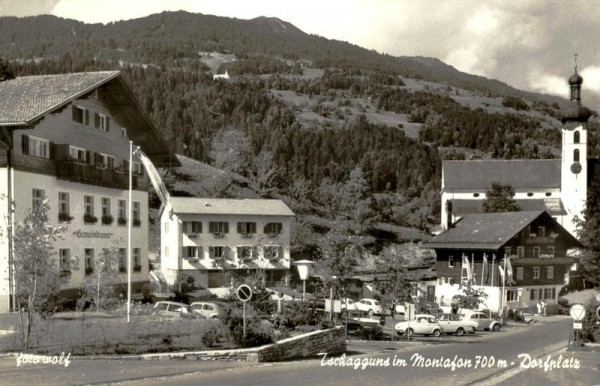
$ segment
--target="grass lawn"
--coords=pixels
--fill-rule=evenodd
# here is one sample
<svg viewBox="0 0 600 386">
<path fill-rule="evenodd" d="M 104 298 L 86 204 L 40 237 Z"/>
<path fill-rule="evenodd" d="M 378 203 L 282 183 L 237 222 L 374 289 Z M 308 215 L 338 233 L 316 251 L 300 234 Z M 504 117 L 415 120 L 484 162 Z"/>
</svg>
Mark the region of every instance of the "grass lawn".
<svg viewBox="0 0 600 386">
<path fill-rule="evenodd" d="M 73 355 L 91 355 L 136 354 L 152 352 L 164 352 L 190 350 L 203 350 L 207 348 L 200 340 L 203 335 L 212 329 L 217 336 L 224 331 L 220 321 L 176 318 L 168 318 L 145 315 L 131 315 L 129 324 L 124 315 L 113 316 L 104 314 L 100 317 L 95 317 L 93 311 L 76 315 L 74 319 L 36 318 L 31 336 L 31 351 L 50 354 L 69 352 Z M 9 314 L 10 318 L 2 316 L 2 323 L 16 327 L 16 333 L 0 335 L 0 352 L 16 352 L 21 351 L 18 314 Z"/>
</svg>

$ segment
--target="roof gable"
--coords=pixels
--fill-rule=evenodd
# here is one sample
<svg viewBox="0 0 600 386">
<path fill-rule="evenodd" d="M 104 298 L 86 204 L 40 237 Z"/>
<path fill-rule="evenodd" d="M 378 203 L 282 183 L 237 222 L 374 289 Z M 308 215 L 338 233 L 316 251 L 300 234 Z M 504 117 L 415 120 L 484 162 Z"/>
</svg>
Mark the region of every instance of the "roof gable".
<svg viewBox="0 0 600 386">
<path fill-rule="evenodd" d="M 18 77 L 8 81 L 0 82 L 0 126 L 11 126 L 26 125 L 34 121 L 46 113 L 60 107 L 85 94 L 120 75 L 118 71 L 105 71 L 101 72 L 77 73 Z"/>
<path fill-rule="evenodd" d="M 443 161 L 443 174 L 442 189 L 469 189 L 488 190 L 494 182 L 504 185 L 509 185 L 516 189 L 528 189 L 559 188 L 561 180 L 561 159 L 546 159 L 542 160 L 482 160 L 460 161 Z"/>
<path fill-rule="evenodd" d="M 555 221 L 548 214 L 543 211 L 530 211 L 528 212 L 513 212 L 491 213 L 476 214 L 466 215 L 451 228 L 431 239 L 429 242 L 425 243 L 425 247 L 434 248 L 490 249 L 496 250 L 500 248 L 512 238 L 539 217 L 545 214 L 551 221 Z"/>
</svg>

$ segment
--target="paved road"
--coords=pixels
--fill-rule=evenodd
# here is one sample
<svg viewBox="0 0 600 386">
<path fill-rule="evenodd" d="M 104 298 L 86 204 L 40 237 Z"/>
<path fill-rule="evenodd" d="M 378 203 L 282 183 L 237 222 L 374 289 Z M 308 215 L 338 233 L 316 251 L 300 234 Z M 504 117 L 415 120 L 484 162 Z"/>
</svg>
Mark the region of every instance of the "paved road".
<svg viewBox="0 0 600 386">
<path fill-rule="evenodd" d="M 201 384 L 274 386 L 279 385 L 391 385 L 401 383 L 405 385 L 467 385 L 501 372 L 512 366 L 519 366 L 519 354 L 527 354 L 536 357 L 540 352 L 565 346 L 568 328 L 568 320 L 557 323 L 529 326 L 498 334 L 485 333 L 475 337 L 463 337 L 462 343 L 450 344 L 440 344 L 436 338 L 426 338 L 407 347 L 402 343 L 386 342 L 379 352 L 346 357 L 351 361 L 359 361 L 359 368 L 349 367 L 328 366 L 326 360 L 311 360 L 263 365 L 240 369 L 236 368 L 223 372 L 208 372 L 156 379 L 143 379 L 143 385 L 192 385 Z M 450 366 L 454 363 L 457 367 L 437 367 L 431 360 L 439 359 Z M 379 360 L 382 366 L 377 366 L 362 368 L 363 361 L 375 362 Z M 390 365 L 385 367 L 386 359 Z M 481 368 L 487 360 L 485 368 Z"/>
</svg>

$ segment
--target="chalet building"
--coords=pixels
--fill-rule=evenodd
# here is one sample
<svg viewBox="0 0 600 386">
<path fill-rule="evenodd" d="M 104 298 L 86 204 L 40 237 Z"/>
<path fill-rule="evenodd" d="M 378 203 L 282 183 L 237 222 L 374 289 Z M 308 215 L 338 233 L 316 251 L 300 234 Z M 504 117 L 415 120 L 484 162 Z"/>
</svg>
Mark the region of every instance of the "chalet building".
<svg viewBox="0 0 600 386">
<path fill-rule="evenodd" d="M 132 280 L 133 293 L 141 291 L 141 286 L 148 281 L 148 179 L 138 158 L 130 165 L 130 142 L 140 147 L 157 166 L 179 166 L 179 161 L 175 157 L 171 158 L 169 150 L 153 124 L 118 72 L 92 72 L 54 75 L 20 77 L 0 83 L 0 214 L 3 230 L 0 234 L 0 312 L 6 312 L 14 308 L 12 293 L 15 287 L 12 261 L 14 252 L 6 231 L 6 222 L 15 224 L 23 220 L 28 210 L 45 198 L 50 206 L 49 219 L 52 226 L 65 226 L 68 230 L 54 244 L 54 251 L 65 291 L 77 289 L 93 270 L 93 263 L 104 248 L 115 247 L 119 249 L 120 283 L 125 285 L 127 281 L 126 264 L 128 241 L 128 223 L 132 225 L 131 240 L 133 265 Z M 79 258 L 79 269 L 75 272 L 66 262 L 75 257 Z M 129 168 L 133 170 L 132 185 L 132 199 L 129 203 Z M 10 202 L 14 202 L 16 210 L 12 216 L 9 211 Z M 132 218 L 128 218 L 129 205 L 132 205 Z"/>
<path fill-rule="evenodd" d="M 576 259 L 568 252 L 581 247 L 580 242 L 573 236 L 546 211 L 521 211 L 519 212 L 489 213 L 465 215 L 449 229 L 428 241 L 423 247 L 435 249 L 437 274 L 436 297 L 439 302 L 448 305 L 452 297 L 461 291 L 462 286 L 468 285 L 483 289 L 488 295 L 486 307 L 493 310 L 500 310 L 504 304 L 511 308 L 532 309 L 539 300 L 544 300 L 551 310 L 557 303 L 559 291 L 569 283 L 572 271 L 576 266 Z"/>
<path fill-rule="evenodd" d="M 515 198 L 522 211 L 545 210 L 560 224 L 576 237 L 576 225 L 573 220 L 577 217 L 581 219 L 587 195 L 587 189 L 594 174 L 597 159 L 588 159 L 587 148 L 587 122 L 592 112 L 581 104 L 581 86 L 584 80 L 577 73 L 577 65 L 574 73 L 568 80 L 571 89 L 570 106 L 563 119 L 561 159 L 511 160 L 490 160 L 444 161 L 442 167 L 441 214 L 441 228 L 447 230 L 449 225 L 464 215 L 483 212 L 483 201 L 488 191 L 494 182 L 513 187 L 515 191 Z"/>
<path fill-rule="evenodd" d="M 171 197 L 167 203 L 161 217 L 161 270 L 168 284 L 172 285 L 180 275 L 187 274 L 195 279 L 195 284 L 202 288 L 229 288 L 231 283 L 226 274 L 226 269 L 232 269 L 242 274 L 263 279 L 265 285 L 273 287 L 286 280 L 290 270 L 290 228 L 294 214 L 281 200 L 243 199 L 220 199 L 177 197 Z"/>
</svg>

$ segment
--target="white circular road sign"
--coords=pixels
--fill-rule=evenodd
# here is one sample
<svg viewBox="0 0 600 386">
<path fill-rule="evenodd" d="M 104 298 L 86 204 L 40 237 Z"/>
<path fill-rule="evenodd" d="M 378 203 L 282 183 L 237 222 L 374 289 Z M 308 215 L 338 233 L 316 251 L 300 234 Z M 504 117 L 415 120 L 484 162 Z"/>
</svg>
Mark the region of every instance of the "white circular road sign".
<svg viewBox="0 0 600 386">
<path fill-rule="evenodd" d="M 237 289 L 236 293 L 239 299 L 244 303 L 250 301 L 251 298 L 253 293 L 252 294 L 252 290 L 248 285 L 244 284 L 241 284 Z"/>
<path fill-rule="evenodd" d="M 586 313 L 585 308 L 583 305 L 579 304 L 574 304 L 570 309 L 570 315 L 573 319 L 577 321 L 585 319 L 584 318 Z"/>
</svg>

